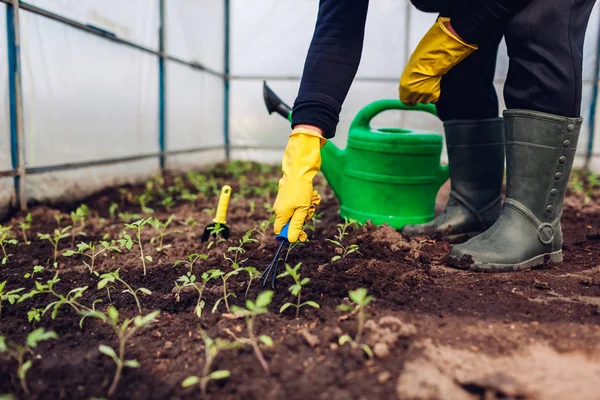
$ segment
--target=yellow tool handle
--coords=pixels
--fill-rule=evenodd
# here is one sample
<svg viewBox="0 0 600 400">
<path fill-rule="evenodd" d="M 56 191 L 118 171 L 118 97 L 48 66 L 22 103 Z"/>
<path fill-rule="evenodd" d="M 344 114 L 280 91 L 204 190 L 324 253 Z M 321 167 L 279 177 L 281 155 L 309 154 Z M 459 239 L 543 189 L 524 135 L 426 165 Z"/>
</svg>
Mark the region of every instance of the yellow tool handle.
<svg viewBox="0 0 600 400">
<path fill-rule="evenodd" d="M 221 224 L 226 224 L 226 216 L 230 197 L 231 193 L 231 187 L 228 185 L 224 185 L 221 191 L 217 208 L 216 212 L 216 216 L 213 221 L 213 222 Z"/>
</svg>

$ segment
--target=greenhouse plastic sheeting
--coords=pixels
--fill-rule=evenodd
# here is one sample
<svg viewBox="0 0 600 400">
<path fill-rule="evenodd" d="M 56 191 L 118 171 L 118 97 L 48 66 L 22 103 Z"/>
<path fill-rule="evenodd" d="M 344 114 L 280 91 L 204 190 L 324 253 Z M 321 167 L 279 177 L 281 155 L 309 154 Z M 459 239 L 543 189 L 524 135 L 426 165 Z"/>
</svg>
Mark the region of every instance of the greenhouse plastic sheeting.
<svg viewBox="0 0 600 400">
<path fill-rule="evenodd" d="M 119 37 L 133 42 L 137 44 L 158 51 L 159 38 L 158 34 L 159 26 L 159 0 L 76 0 L 27 0 L 28 3 L 43 9 L 74 20 L 81 23 L 93 26 L 114 34 Z"/>
<path fill-rule="evenodd" d="M 224 0 L 166 0 L 166 50 L 168 54 L 190 62 L 196 62 L 219 72 L 224 72 Z M 254 0 L 247 3 L 256 3 Z"/>
<path fill-rule="evenodd" d="M 185 65 L 167 61 L 166 66 L 166 80 L 167 84 L 166 97 L 167 101 L 166 116 L 166 149 L 171 150 L 183 150 L 193 148 L 202 148 L 218 146 L 224 146 L 224 90 L 223 79 Z M 185 165 L 189 167 L 205 165 L 210 162 L 223 160 L 225 151 L 220 151 L 202 152 L 191 154 L 169 156 L 168 167 L 172 168 Z"/>
<path fill-rule="evenodd" d="M 46 18 L 22 11 L 21 18 L 25 141 L 27 166 L 33 167 L 87 161 L 158 152 L 158 63 L 155 57 L 147 53 L 122 45 L 117 44 Z M 33 185 L 32 197 L 43 191 L 58 191 L 61 185 L 46 178 L 45 188 Z M 87 172 L 81 171 L 80 179 L 87 179 Z M 69 175 L 69 180 L 78 175 L 75 171 Z M 132 176 L 136 172 L 130 169 Z"/>
</svg>

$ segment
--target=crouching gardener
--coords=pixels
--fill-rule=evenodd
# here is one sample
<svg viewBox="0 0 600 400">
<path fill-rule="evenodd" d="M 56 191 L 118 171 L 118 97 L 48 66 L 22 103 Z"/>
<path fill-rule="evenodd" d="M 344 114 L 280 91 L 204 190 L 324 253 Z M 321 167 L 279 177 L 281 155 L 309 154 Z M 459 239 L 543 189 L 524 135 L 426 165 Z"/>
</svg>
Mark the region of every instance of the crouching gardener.
<svg viewBox="0 0 600 400">
<path fill-rule="evenodd" d="M 450 264 L 480 271 L 500 271 L 526 269 L 549 261 L 562 262 L 562 235 L 560 223 L 564 198 L 575 154 L 581 123 L 582 57 L 585 32 L 595 0 L 410 0 L 419 10 L 439 13 L 439 18 L 422 39 L 407 63 L 400 79 L 399 95 L 404 104 L 435 103 L 444 126 L 450 167 L 451 193 L 444 212 L 428 224 L 405 226 L 402 231 L 405 236 L 436 235 L 449 240 L 471 239 L 452 248 Z M 275 234 L 290 221 L 289 238 L 291 242 L 307 240 L 302 228 L 319 200 L 311 182 L 321 167 L 320 147 L 334 135 L 341 108 L 359 66 L 369 0 L 321 0 L 315 30 L 305 63 L 300 89 L 294 104 L 292 129 L 282 162 L 283 175 L 274 207 L 276 215 Z M 504 93 L 507 109 L 500 119 L 498 99 L 493 83 L 498 47 L 504 35 L 510 60 Z M 507 172 L 506 199 L 502 205 L 501 194 L 505 155 Z"/>
</svg>

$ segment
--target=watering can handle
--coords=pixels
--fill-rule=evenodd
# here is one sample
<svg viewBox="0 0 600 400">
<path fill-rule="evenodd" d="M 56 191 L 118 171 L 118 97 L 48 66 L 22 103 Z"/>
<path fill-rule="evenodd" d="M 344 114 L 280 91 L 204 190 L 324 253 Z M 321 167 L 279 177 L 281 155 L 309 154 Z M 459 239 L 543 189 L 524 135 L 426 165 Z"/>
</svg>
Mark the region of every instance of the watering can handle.
<svg viewBox="0 0 600 400">
<path fill-rule="evenodd" d="M 432 104 L 418 104 L 414 106 L 410 106 L 406 105 L 399 100 L 391 99 L 385 99 L 383 100 L 379 100 L 369 104 L 360 110 L 352 121 L 350 128 L 351 129 L 358 127 L 370 129 L 370 123 L 373 118 L 382 112 L 390 110 L 422 111 L 437 116 L 436 106 Z"/>
</svg>

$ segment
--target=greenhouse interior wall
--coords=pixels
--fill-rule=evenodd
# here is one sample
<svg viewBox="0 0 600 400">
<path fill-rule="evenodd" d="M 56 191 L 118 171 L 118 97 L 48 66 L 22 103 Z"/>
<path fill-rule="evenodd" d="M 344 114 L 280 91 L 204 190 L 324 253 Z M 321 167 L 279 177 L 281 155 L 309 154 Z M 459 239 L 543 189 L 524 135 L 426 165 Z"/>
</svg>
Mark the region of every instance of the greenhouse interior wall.
<svg viewBox="0 0 600 400">
<path fill-rule="evenodd" d="M 318 0 L 27 0 L 0 0 L 0 10 L 7 18 L 0 18 L 0 65 L 3 105 L 0 109 L 0 205 L 3 211 L 34 201 L 74 201 L 106 186 L 139 182 L 164 170 L 186 171 L 227 159 L 240 159 L 279 163 L 289 132 L 289 123 L 279 116 L 268 114 L 262 99 L 263 80 L 286 102 L 292 105 L 298 89 L 305 56 L 310 42 L 318 9 Z M 437 16 L 419 12 L 406 0 L 371 0 L 362 61 L 356 78 L 343 107 L 334 143 L 344 148 L 351 119 L 364 106 L 378 99 L 397 98 L 397 82 L 407 58 Z M 584 75 L 582 113 L 585 121 L 578 147 L 577 165 L 600 173 L 600 110 L 598 104 L 598 75 L 600 7 L 597 3 L 589 23 L 584 52 Z M 374 119 L 374 127 L 402 127 L 443 133 L 442 126 L 436 117 L 418 112 L 386 111 Z M 509 61 L 503 43 L 498 60 L 496 83 L 500 99 Z"/>
</svg>

